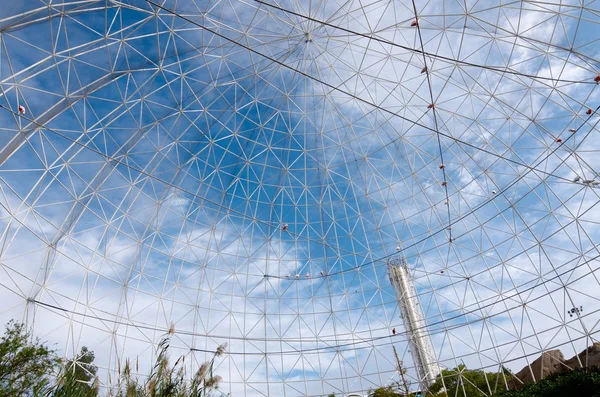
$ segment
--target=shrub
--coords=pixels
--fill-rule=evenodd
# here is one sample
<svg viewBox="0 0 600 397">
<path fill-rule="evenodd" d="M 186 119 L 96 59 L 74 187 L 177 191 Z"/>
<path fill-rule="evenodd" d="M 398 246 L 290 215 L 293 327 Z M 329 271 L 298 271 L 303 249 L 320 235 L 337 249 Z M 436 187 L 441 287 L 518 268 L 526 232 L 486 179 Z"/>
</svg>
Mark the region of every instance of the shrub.
<svg viewBox="0 0 600 397">
<path fill-rule="evenodd" d="M 600 397 L 600 369 L 596 367 L 585 369 L 580 369 L 571 371 L 561 374 L 554 374 L 536 383 L 529 384 L 518 390 L 506 391 L 493 395 L 499 397 L 562 397 L 571 395 L 585 397 Z"/>
<path fill-rule="evenodd" d="M 81 397 L 97 397 L 99 383 L 97 377 L 97 368 L 93 363 L 96 355 L 84 346 L 76 357 L 61 364 L 61 360 L 56 354 L 37 338 L 33 339 L 23 324 L 11 321 L 6 326 L 5 334 L 0 338 L 0 396 Z M 185 356 L 179 357 L 171 367 L 169 360 L 168 351 L 170 344 L 170 337 L 174 331 L 172 327 L 168 334 L 164 336 L 159 344 L 159 353 L 150 373 L 143 384 L 139 382 L 139 377 L 132 374 L 130 362 L 126 360 L 123 370 L 119 369 L 119 375 L 116 385 L 112 385 L 108 395 L 122 397 L 208 397 L 211 391 L 217 389 L 223 378 L 213 373 L 214 361 L 225 353 L 226 345 L 217 348 L 211 360 L 203 363 L 191 379 L 187 379 L 184 364 Z"/>
<path fill-rule="evenodd" d="M 60 361 L 55 352 L 37 338 L 32 337 L 23 324 L 11 321 L 6 326 L 4 335 L 0 339 L 0 396 L 40 396 L 48 392 L 51 381 L 58 371 Z"/>
</svg>

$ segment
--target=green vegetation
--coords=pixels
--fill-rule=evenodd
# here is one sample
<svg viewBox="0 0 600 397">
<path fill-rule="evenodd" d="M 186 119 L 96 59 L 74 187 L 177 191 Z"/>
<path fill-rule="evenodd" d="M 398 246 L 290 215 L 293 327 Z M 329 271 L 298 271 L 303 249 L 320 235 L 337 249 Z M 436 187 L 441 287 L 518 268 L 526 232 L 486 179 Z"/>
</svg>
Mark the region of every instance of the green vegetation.
<svg viewBox="0 0 600 397">
<path fill-rule="evenodd" d="M 52 394 L 55 397 L 85 396 L 94 397 L 98 395 L 98 383 L 96 378 L 97 368 L 93 363 L 95 357 L 93 352 L 89 351 L 84 345 L 81 350 L 80 354 L 74 359 L 67 362 L 64 366 L 63 371 L 58 378 L 60 380 Z"/>
<path fill-rule="evenodd" d="M 437 377 L 436 382 L 430 387 L 429 391 L 435 395 L 478 397 L 484 397 L 502 391 L 507 390 L 505 379 L 508 380 L 510 375 L 506 374 L 486 372 L 479 370 L 468 370 L 464 365 L 460 365 L 453 369 L 443 370 L 441 374 Z M 441 393 L 445 384 L 446 393 Z"/>
<path fill-rule="evenodd" d="M 468 370 L 463 364 L 451 370 L 443 370 L 428 392 L 427 397 L 485 397 L 489 396 L 498 397 L 562 397 L 571 395 L 578 397 L 600 397 L 600 368 L 595 367 L 570 371 L 565 373 L 552 375 L 538 382 L 522 386 L 519 390 L 514 389 L 517 384 L 509 370 L 503 368 L 502 373 L 485 372 L 480 370 Z M 369 390 L 368 397 L 403 397 L 407 396 L 404 390 L 406 385 L 402 382 L 395 382 L 394 384 Z M 408 397 L 415 397 L 416 393 L 409 393 Z M 446 387 L 445 392 L 442 384 L 442 376 Z M 336 397 L 333 393 L 327 397 Z M 508 391 L 507 384 L 511 390 Z"/>
<path fill-rule="evenodd" d="M 6 325 L 5 333 L 0 339 L 0 396 L 65 397 L 97 397 L 99 393 L 98 368 L 94 364 L 95 354 L 84 346 L 76 357 L 63 362 L 52 349 L 29 333 L 23 324 L 12 321 Z M 453 369 L 443 370 L 431 387 L 428 396 L 501 397 L 560 397 L 572 394 L 587 397 L 600 397 L 600 368 L 593 368 L 552 375 L 537 383 L 526 385 L 518 390 L 507 390 L 506 384 L 514 385 L 511 374 L 505 368 L 502 373 L 492 373 L 479 370 L 468 370 L 463 364 Z M 173 328 L 160 341 L 157 359 L 148 376 L 138 376 L 138 362 L 133 373 L 129 360 L 127 360 L 109 394 L 115 397 L 206 397 L 216 390 L 222 379 L 213 372 L 215 360 L 225 353 L 226 345 L 219 346 L 210 361 L 204 362 L 191 378 L 186 377 L 185 356 L 180 357 L 170 366 L 168 351 Z M 370 391 L 371 397 L 405 397 L 409 386 L 404 376 L 404 370 L 399 360 L 398 365 L 402 381 Z M 327 397 L 336 397 L 333 392 Z"/>
<path fill-rule="evenodd" d="M 94 364 L 95 355 L 84 346 L 74 359 L 62 361 L 55 352 L 37 338 L 35 339 L 28 333 L 24 325 L 11 321 L 6 326 L 5 334 L 0 338 L 0 396 L 65 397 L 97 397 L 99 393 L 99 381 L 97 375 L 98 368 Z M 210 361 L 203 363 L 190 380 L 186 377 L 185 356 L 179 357 L 171 367 L 169 360 L 168 351 L 170 344 L 170 338 L 174 331 L 172 327 L 168 334 L 164 336 L 159 345 L 159 353 L 149 376 L 143 376 L 144 382 L 140 383 L 140 377 L 132 372 L 129 360 L 125 362 L 123 369 L 119 369 L 119 376 L 108 395 L 116 397 L 205 397 L 210 396 L 212 391 L 218 388 L 221 377 L 213 373 L 215 359 L 225 353 L 226 345 L 219 346 Z M 136 361 L 136 373 L 138 365 Z"/>
<path fill-rule="evenodd" d="M 59 367 L 60 360 L 48 347 L 37 338 L 32 338 L 23 325 L 12 321 L 6 325 L 5 333 L 0 339 L 0 396 L 39 396 L 49 390 L 51 382 Z"/>
<path fill-rule="evenodd" d="M 489 396 L 498 397 L 562 397 L 572 395 L 576 397 L 600 397 L 600 368 L 595 367 L 570 371 L 565 373 L 551 375 L 541 381 L 523 386 L 518 390 L 514 389 L 517 383 L 508 369 L 503 368 L 501 373 L 486 372 L 479 370 L 468 370 L 463 364 L 453 369 L 443 370 L 426 395 L 428 397 L 485 397 Z M 394 384 L 369 390 L 368 397 L 406 397 L 404 382 L 395 382 Z M 408 393 L 408 397 L 415 397 L 416 393 Z M 445 390 L 442 384 L 442 377 L 444 378 Z M 336 397 L 332 393 L 329 397 Z"/>
<path fill-rule="evenodd" d="M 184 364 L 184 356 L 180 357 L 171 368 L 169 364 L 168 351 L 170 340 L 168 335 L 161 340 L 159 347 L 159 353 L 151 373 L 144 384 L 140 384 L 137 378 L 133 379 L 129 360 L 126 361 L 125 366 L 118 381 L 116 396 L 121 397 L 202 397 L 209 396 L 212 390 L 218 389 L 218 385 L 222 380 L 221 376 L 213 374 L 213 367 L 216 358 L 224 354 L 226 345 L 219 346 L 210 361 L 203 363 L 191 379 L 187 381 Z"/>
<path fill-rule="evenodd" d="M 563 374 L 554 374 L 536 383 L 529 384 L 518 390 L 506 391 L 493 395 L 499 397 L 562 397 L 571 395 L 575 396 L 590 397 L 600 397 L 600 369 L 596 367 L 591 368 L 575 370 L 567 372 Z"/>
<path fill-rule="evenodd" d="M 402 395 L 394 390 L 394 387 L 390 385 L 391 386 L 380 387 L 374 390 L 370 391 L 369 396 L 376 397 L 402 397 Z"/>
<path fill-rule="evenodd" d="M 405 393 L 403 389 L 403 385 L 397 382 L 393 385 L 383 386 L 373 390 L 373 389 L 370 390 L 368 396 L 371 397 L 416 397 L 419 395 L 417 392 L 413 392 Z M 440 394 L 441 397 L 445 394 Z M 431 397 L 431 394 L 427 395 Z"/>
</svg>

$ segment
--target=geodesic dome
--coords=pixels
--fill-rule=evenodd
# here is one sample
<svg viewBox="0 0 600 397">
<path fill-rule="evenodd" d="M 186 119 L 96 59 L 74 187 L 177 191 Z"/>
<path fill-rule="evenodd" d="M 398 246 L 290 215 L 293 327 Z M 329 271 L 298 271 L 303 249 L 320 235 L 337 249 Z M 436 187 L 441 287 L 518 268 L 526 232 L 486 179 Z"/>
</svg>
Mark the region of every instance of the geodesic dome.
<svg viewBox="0 0 600 397">
<path fill-rule="evenodd" d="M 127 356 L 149 365 L 160 337 L 173 325 L 172 353 L 185 355 L 191 372 L 224 342 L 229 350 L 214 368 L 224 379 L 220 390 L 233 396 L 293 396 L 361 393 L 400 380 L 393 345 L 414 391 L 423 383 L 414 359 L 414 332 L 401 314 L 400 295 L 390 282 L 388 265 L 393 257 L 405 261 L 415 293 L 409 296 L 424 320 L 417 328 L 431 343 L 433 360 L 440 369 L 461 365 L 486 371 L 521 370 L 545 351 L 559 348 L 569 358 L 598 340 L 599 170 L 599 11 L 595 3 L 516 1 L 225 1 L 125 0 L 31 1 L 2 3 L 0 21 L 0 320 L 23 319 L 38 335 L 57 344 L 63 355 L 72 356 L 84 345 L 94 351 L 106 391 Z"/>
</svg>

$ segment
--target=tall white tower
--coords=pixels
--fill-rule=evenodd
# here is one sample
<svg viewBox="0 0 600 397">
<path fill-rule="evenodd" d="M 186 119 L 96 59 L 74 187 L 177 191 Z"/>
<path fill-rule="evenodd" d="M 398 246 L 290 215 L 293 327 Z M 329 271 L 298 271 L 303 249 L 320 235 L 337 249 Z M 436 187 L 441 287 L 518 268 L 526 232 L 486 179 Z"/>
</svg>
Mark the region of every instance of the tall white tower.
<svg viewBox="0 0 600 397">
<path fill-rule="evenodd" d="M 429 337 L 426 324 L 416 295 L 416 291 L 408 266 L 404 257 L 397 256 L 389 259 L 388 264 L 390 280 L 395 289 L 402 317 L 407 334 L 414 363 L 418 373 L 420 385 L 422 390 L 427 390 L 431 384 L 435 382 L 435 378 L 441 371 L 434 354 L 431 341 Z"/>
</svg>

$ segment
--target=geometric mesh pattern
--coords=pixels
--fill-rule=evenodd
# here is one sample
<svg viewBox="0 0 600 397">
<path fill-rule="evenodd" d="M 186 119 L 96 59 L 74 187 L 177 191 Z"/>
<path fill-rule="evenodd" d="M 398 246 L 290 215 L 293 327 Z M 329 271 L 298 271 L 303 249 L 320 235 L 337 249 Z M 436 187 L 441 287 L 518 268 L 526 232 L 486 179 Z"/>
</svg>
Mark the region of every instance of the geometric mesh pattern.
<svg viewBox="0 0 600 397">
<path fill-rule="evenodd" d="M 548 349 L 560 348 L 568 358 L 598 340 L 600 328 L 599 130 L 600 16 L 594 3 L 480 0 L 423 2 L 402 0 L 328 1 L 145 0 L 9 1 L 0 8 L 0 298 L 0 320 L 22 319 L 69 358 L 84 345 L 95 351 L 103 385 L 109 388 L 124 357 L 151 363 L 160 336 L 174 323 L 173 354 L 185 354 L 192 371 L 226 341 L 229 353 L 215 365 L 224 382 L 219 390 L 237 396 L 295 396 L 363 392 L 398 379 L 393 344 L 413 383 L 417 376 L 386 262 L 397 254 L 406 258 L 438 363 L 443 368 L 521 369 Z M 570 317 L 572 307 L 583 309 Z"/>
</svg>

